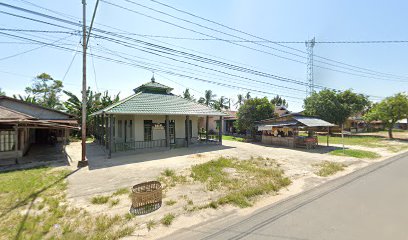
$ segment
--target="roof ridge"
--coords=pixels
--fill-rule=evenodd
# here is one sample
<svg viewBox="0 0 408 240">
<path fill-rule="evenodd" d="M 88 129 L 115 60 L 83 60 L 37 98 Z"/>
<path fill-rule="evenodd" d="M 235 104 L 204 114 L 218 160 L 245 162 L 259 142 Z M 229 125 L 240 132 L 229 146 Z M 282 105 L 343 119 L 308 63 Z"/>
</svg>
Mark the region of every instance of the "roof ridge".
<svg viewBox="0 0 408 240">
<path fill-rule="evenodd" d="M 206 105 L 202 103 L 200 103 L 190 99 L 187 99 L 179 95 L 175 95 L 173 94 L 175 96 L 185 100 L 193 103 L 202 105 L 202 106 L 206 107 L 211 110 L 218 111 L 222 113 L 226 114 L 226 112 L 221 110 L 219 110 L 212 108 L 211 107 Z"/>
<path fill-rule="evenodd" d="M 72 117 L 77 117 L 74 115 L 69 113 L 54 109 L 42 106 L 38 104 L 28 102 L 18 99 L 2 95 L 4 96 L 0 96 L 0 99 L 6 99 L 17 102 L 22 103 L 36 107 L 37 107 L 51 111 L 53 111 L 62 114 Z"/>
<path fill-rule="evenodd" d="M 121 104 L 131 99 L 136 96 L 141 94 L 143 92 L 137 92 L 139 93 L 135 93 L 132 95 L 128 96 L 128 97 L 121 100 L 105 108 L 98 111 L 99 112 L 103 112 L 108 111 L 117 106 L 120 104 Z"/>
</svg>

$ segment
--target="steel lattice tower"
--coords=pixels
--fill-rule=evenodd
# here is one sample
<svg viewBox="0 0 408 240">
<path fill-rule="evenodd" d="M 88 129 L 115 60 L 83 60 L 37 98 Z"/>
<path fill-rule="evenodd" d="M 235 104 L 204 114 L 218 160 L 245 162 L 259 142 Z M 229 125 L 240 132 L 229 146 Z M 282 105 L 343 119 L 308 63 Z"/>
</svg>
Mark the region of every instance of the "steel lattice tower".
<svg viewBox="0 0 408 240">
<path fill-rule="evenodd" d="M 315 45 L 315 38 L 312 39 L 305 42 L 305 43 L 307 50 L 308 57 L 307 58 L 307 80 L 306 93 L 306 97 L 310 96 L 314 91 L 314 87 L 313 70 L 313 49 Z"/>
</svg>

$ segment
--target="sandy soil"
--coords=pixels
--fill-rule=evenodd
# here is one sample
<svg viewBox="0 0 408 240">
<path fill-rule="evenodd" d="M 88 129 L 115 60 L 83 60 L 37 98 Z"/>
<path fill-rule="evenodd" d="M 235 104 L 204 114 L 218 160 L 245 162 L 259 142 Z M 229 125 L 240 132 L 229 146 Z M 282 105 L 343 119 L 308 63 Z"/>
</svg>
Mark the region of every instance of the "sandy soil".
<svg viewBox="0 0 408 240">
<path fill-rule="evenodd" d="M 106 155 L 97 144 L 88 144 L 89 168 L 82 168 L 67 179 L 69 183 L 67 197 L 69 202 L 74 206 L 83 208 L 92 213 L 100 213 L 124 215 L 129 212 L 130 202 L 128 196 L 124 195 L 113 198 L 121 200 L 118 205 L 111 207 L 107 204 L 103 205 L 95 205 L 90 203 L 90 199 L 97 195 L 109 195 L 120 188 L 129 188 L 137 183 L 157 179 L 162 171 L 167 168 L 173 169 L 179 174 L 188 174 L 191 166 L 215 159 L 221 156 L 242 159 L 248 159 L 252 157 L 262 157 L 276 160 L 285 173 L 293 182 L 289 187 L 280 191 L 277 195 L 270 196 L 264 196 L 257 201 L 253 207 L 242 209 L 231 206 L 224 206 L 217 209 L 205 209 L 188 213 L 184 208 L 188 205 L 188 200 L 192 200 L 197 205 L 207 202 L 211 199 L 215 199 L 222 193 L 206 191 L 204 184 L 196 183 L 190 183 L 183 185 L 178 185 L 165 193 L 164 202 L 170 199 L 177 201 L 173 206 L 164 205 L 158 210 L 149 214 L 135 217 L 133 221 L 139 225 L 133 235 L 127 238 L 155 239 L 168 234 L 178 229 L 191 226 L 202 222 L 232 214 L 246 215 L 262 207 L 323 183 L 331 179 L 339 177 L 378 161 L 382 160 L 396 154 L 384 148 L 371 148 L 356 146 L 348 147 L 378 152 L 382 157 L 374 160 L 334 156 L 327 153 L 339 146 L 323 147 L 314 150 L 292 149 L 248 143 L 225 141 L 223 146 L 204 146 L 176 149 L 166 151 L 145 153 L 116 155 L 111 159 L 106 159 Z M 324 161 L 342 162 L 348 166 L 345 170 L 329 177 L 320 177 L 314 174 L 317 168 L 313 165 Z M 80 143 L 73 143 L 65 149 L 72 159 L 72 168 L 75 168 L 80 155 Z M 177 217 L 170 227 L 165 227 L 157 222 L 167 213 L 174 213 Z M 154 220 L 159 224 L 152 230 L 147 232 L 146 222 L 150 220 Z"/>
</svg>

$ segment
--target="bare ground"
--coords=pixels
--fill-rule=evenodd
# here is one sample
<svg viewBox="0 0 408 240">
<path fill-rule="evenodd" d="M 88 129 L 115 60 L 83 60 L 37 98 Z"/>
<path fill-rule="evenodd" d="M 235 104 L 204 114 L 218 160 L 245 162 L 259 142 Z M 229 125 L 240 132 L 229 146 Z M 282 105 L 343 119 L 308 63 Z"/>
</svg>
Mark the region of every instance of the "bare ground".
<svg viewBox="0 0 408 240">
<path fill-rule="evenodd" d="M 354 146 L 349 148 L 373 151 L 381 155 L 379 159 L 358 159 L 350 157 L 329 156 L 328 152 L 341 146 L 323 147 L 313 150 L 292 149 L 230 141 L 224 141 L 224 146 L 205 146 L 176 149 L 170 151 L 154 152 L 129 155 L 124 154 L 115 156 L 111 159 L 106 159 L 105 154 L 97 144 L 88 144 L 89 168 L 84 168 L 69 177 L 67 198 L 72 205 L 83 208 L 94 214 L 104 213 L 112 215 L 124 215 L 129 212 L 130 201 L 127 195 L 114 196 L 110 199 L 119 199 L 119 203 L 113 207 L 108 204 L 99 205 L 91 204 L 91 198 L 98 195 L 110 196 L 114 192 L 121 188 L 130 189 L 132 185 L 142 182 L 157 179 L 165 169 L 174 169 L 177 175 L 189 175 L 191 166 L 202 163 L 221 157 L 231 157 L 243 160 L 253 157 L 272 158 L 291 180 L 292 184 L 278 193 L 261 197 L 252 207 L 243 209 L 229 205 L 223 206 L 216 209 L 208 208 L 197 211 L 188 211 L 189 205 L 199 206 L 219 197 L 223 192 L 208 191 L 202 183 L 190 181 L 184 184 L 179 184 L 165 191 L 163 206 L 158 210 L 149 214 L 136 217 L 132 220 L 137 226 L 133 235 L 127 238 L 155 239 L 168 234 L 180 228 L 191 226 L 199 223 L 231 214 L 237 214 L 244 215 L 252 212 L 259 208 L 323 183 L 331 179 L 336 178 L 396 154 L 385 148 L 373 148 Z M 316 169 L 315 165 L 324 161 L 330 161 L 343 163 L 347 166 L 345 170 L 328 177 L 320 177 L 315 174 Z M 80 143 L 73 143 L 65 149 L 73 161 L 71 165 L 74 169 L 79 158 L 80 150 Z M 169 213 L 176 215 L 174 222 L 168 227 L 162 226 L 159 222 L 162 217 Z M 156 223 L 152 230 L 148 231 L 146 223 L 151 220 Z M 170 206 L 164 202 L 174 200 L 174 204 Z"/>
</svg>

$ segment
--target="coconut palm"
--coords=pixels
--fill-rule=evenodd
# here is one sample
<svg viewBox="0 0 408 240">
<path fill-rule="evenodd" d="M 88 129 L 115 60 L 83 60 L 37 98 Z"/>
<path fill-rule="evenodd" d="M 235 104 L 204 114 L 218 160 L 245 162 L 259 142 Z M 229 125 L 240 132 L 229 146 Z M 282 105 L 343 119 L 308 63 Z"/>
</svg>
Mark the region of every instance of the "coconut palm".
<svg viewBox="0 0 408 240">
<path fill-rule="evenodd" d="M 244 98 L 242 94 L 238 94 L 237 97 L 237 101 L 234 105 L 237 107 L 239 107 L 243 104 L 244 100 Z"/>
<path fill-rule="evenodd" d="M 214 108 L 218 110 L 229 109 L 229 99 L 228 99 L 223 96 L 222 96 L 218 99 L 220 100 L 215 101 L 214 106 Z"/>
<path fill-rule="evenodd" d="M 247 100 L 251 99 L 250 91 L 249 93 L 248 91 L 245 97 L 246 99 Z"/>
<path fill-rule="evenodd" d="M 199 103 L 204 104 L 208 106 L 213 106 L 215 102 L 214 98 L 217 96 L 214 94 L 213 94 L 212 90 L 206 90 L 205 92 L 205 96 L 200 98 L 198 101 Z"/>
</svg>

